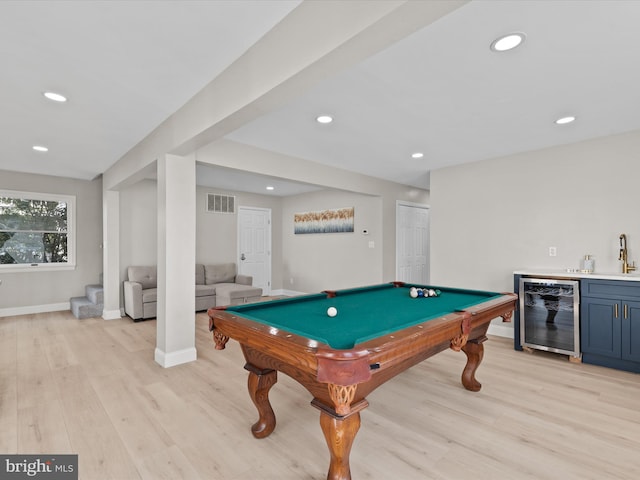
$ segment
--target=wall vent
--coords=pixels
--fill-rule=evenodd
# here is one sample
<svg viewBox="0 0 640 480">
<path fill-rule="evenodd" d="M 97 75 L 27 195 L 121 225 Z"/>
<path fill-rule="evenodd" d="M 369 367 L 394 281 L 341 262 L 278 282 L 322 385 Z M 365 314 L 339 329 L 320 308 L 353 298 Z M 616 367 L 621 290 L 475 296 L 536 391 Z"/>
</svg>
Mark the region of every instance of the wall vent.
<svg viewBox="0 0 640 480">
<path fill-rule="evenodd" d="M 235 213 L 235 196 L 209 193 L 207 196 L 207 212 L 220 213 L 227 213 L 231 214 Z"/>
</svg>

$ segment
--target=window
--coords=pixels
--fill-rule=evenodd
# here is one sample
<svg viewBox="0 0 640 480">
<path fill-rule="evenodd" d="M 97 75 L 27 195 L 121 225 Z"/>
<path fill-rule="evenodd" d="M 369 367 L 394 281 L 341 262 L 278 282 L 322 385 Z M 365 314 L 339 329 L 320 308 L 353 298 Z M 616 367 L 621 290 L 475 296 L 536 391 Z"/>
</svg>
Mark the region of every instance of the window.
<svg viewBox="0 0 640 480">
<path fill-rule="evenodd" d="M 70 269 L 75 267 L 75 234 L 74 230 L 75 202 L 74 196 L 0 190 L 0 272 L 10 270 L 34 270 Z"/>
</svg>

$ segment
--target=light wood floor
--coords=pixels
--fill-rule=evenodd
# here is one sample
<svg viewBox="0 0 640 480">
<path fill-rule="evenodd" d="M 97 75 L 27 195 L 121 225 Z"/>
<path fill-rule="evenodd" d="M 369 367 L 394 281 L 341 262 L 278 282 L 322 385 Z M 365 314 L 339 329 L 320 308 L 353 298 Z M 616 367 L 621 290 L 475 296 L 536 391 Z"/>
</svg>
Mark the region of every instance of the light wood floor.
<svg viewBox="0 0 640 480">
<path fill-rule="evenodd" d="M 279 424 L 273 434 L 264 440 L 254 440 L 249 429 L 257 416 L 246 389 L 246 374 L 238 345 L 230 340 L 226 351 L 215 351 L 207 329 L 207 314 L 196 315 L 198 361 L 164 370 L 154 362 L 155 321 L 135 323 L 126 318 L 112 321 L 97 319 L 77 320 L 68 312 L 0 318 L 0 453 L 78 453 L 80 479 L 134 479 L 273 480 L 326 479 L 328 452 L 319 426 L 318 413 L 305 390 L 283 374 L 270 394 Z M 354 480 L 579 479 L 637 479 L 640 468 L 640 376 L 583 364 L 571 364 L 565 357 L 551 354 L 515 352 L 507 339 L 492 337 L 485 345 L 485 357 L 476 377 L 484 384 L 479 394 L 465 391 L 458 380 L 465 361 L 464 354 L 447 351 L 394 378 L 371 395 L 350 457 Z"/>
</svg>

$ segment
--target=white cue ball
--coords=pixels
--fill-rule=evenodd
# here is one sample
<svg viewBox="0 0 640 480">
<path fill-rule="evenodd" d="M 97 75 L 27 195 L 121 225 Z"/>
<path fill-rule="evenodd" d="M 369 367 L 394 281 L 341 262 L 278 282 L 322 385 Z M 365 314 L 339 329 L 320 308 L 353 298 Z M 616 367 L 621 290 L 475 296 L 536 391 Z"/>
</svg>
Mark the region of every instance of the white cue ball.
<svg viewBox="0 0 640 480">
<path fill-rule="evenodd" d="M 338 312 L 336 308 L 334 307 L 329 307 L 327 310 L 327 315 L 330 317 L 334 317 L 336 316 Z"/>
<path fill-rule="evenodd" d="M 417 298 L 418 294 L 417 292 L 417 288 L 413 287 L 410 290 L 410 297 L 415 298 Z"/>
</svg>

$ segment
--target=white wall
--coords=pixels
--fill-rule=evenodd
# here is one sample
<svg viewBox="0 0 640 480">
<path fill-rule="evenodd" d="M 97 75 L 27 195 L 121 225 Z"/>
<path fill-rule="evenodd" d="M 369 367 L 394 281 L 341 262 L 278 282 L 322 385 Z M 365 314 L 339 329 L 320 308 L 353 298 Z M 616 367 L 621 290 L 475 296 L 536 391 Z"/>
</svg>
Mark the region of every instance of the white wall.
<svg viewBox="0 0 640 480">
<path fill-rule="evenodd" d="M 157 222 L 157 182 L 153 180 L 144 180 L 120 191 L 120 264 L 122 276 L 124 275 L 128 266 L 135 265 L 157 265 L 157 239 L 158 235 Z"/>
<path fill-rule="evenodd" d="M 19 191 L 76 195 L 76 269 L 69 271 L 60 271 L 40 272 L 32 271 L 21 273 L 0 273 L 0 316 L 45 311 L 68 309 L 70 297 L 85 296 L 85 285 L 99 283 L 102 270 L 102 186 L 100 180 L 90 181 L 70 179 L 59 177 L 0 171 L 0 188 Z"/>
<path fill-rule="evenodd" d="M 272 234 L 273 238 L 272 261 L 274 267 L 272 283 L 280 288 L 282 282 L 280 269 L 275 267 L 280 265 L 282 260 L 281 250 L 281 198 L 272 196 L 253 194 L 201 187 L 196 188 L 196 263 L 211 263 L 234 262 L 237 254 L 237 215 L 210 213 L 206 212 L 206 193 L 218 193 L 236 196 L 237 206 L 248 206 L 272 209 Z M 120 191 L 120 256 L 121 280 L 126 280 L 126 268 L 131 265 L 157 265 L 157 185 L 155 180 L 144 180 Z"/>
<path fill-rule="evenodd" d="M 395 196 L 389 193 L 387 223 L 384 222 L 385 210 L 382 197 L 335 190 L 328 190 L 284 198 L 199 187 L 196 194 L 196 260 L 200 263 L 214 263 L 234 261 L 237 254 L 237 215 L 207 213 L 205 208 L 207 192 L 235 195 L 238 206 L 270 208 L 272 212 L 272 286 L 274 290 L 286 290 L 302 292 L 316 292 L 328 288 L 341 288 L 394 280 L 393 274 L 383 275 L 384 256 L 395 258 L 394 254 L 385 251 L 395 249 L 395 244 L 385 247 L 384 232 L 391 238 L 395 231 Z M 156 236 L 156 182 L 147 179 L 120 192 L 121 233 L 120 244 L 122 281 L 129 265 L 155 265 L 157 253 Z M 301 212 L 355 206 L 355 233 L 293 235 L 293 214 Z M 369 248 L 369 242 L 373 242 L 375 248 Z M 361 234 L 365 228 L 369 235 Z"/>
<path fill-rule="evenodd" d="M 397 199 L 428 204 L 429 192 L 369 177 L 342 172 L 339 181 L 352 184 L 355 189 L 372 193 L 353 193 L 335 190 L 283 199 L 267 195 L 258 195 L 198 187 L 196 194 L 196 260 L 201 263 L 214 263 L 233 260 L 236 254 L 237 236 L 236 216 L 205 213 L 205 201 L 207 192 L 237 195 L 237 205 L 270 208 L 272 212 L 272 289 L 315 292 L 327 288 L 338 288 L 394 280 L 395 270 L 395 203 Z M 0 308 L 31 307 L 30 311 L 51 311 L 51 303 L 65 309 L 70 297 L 84 295 L 84 285 L 98 282 L 102 267 L 102 187 L 100 181 L 91 182 L 1 171 L 0 188 L 77 195 L 78 225 L 78 268 L 73 272 L 0 274 Z M 120 190 L 120 280 L 126 279 L 126 268 L 131 265 L 155 265 L 157 261 L 157 186 L 155 180 L 143 180 Z M 318 234 L 296 239 L 293 234 L 293 212 L 345 206 L 355 206 L 355 234 Z M 317 178 L 326 178 L 326 182 L 337 181 L 335 169 L 325 168 L 315 170 Z M 306 175 L 311 169 L 307 165 L 298 169 Z M 366 228 L 370 233 L 366 237 L 361 232 Z M 369 241 L 374 241 L 374 249 L 368 247 Z M 294 283 L 288 282 L 293 275 Z"/>
<path fill-rule="evenodd" d="M 427 205 L 429 201 L 429 191 L 391 182 L 345 170 L 330 167 L 298 158 L 291 157 L 228 141 L 217 141 L 200 150 L 197 155 L 198 161 L 204 164 L 210 164 L 324 187 L 331 191 L 351 192 L 367 196 L 379 197 L 382 222 L 381 261 L 384 282 L 395 280 L 396 266 L 396 201 L 400 200 Z M 290 277 L 284 272 L 286 283 Z M 286 250 L 282 255 L 287 256 Z"/>
<path fill-rule="evenodd" d="M 325 289 L 335 289 L 379 283 L 383 281 L 382 202 L 380 197 L 337 191 L 322 191 L 283 198 L 283 227 L 282 246 L 284 254 L 282 269 L 285 289 L 299 292 L 312 293 L 319 292 Z M 294 214 L 299 213 L 347 207 L 354 207 L 354 233 L 303 234 L 294 234 Z M 375 248 L 369 248 L 369 242 L 373 242 Z M 370 233 L 366 235 L 361 232 L 366 229 Z"/>
<path fill-rule="evenodd" d="M 235 261 L 237 254 L 237 214 L 210 213 L 206 211 L 206 201 L 208 193 L 213 193 L 236 196 L 236 207 L 254 207 L 271 209 L 272 251 L 272 288 L 277 289 L 282 288 L 282 276 L 280 266 L 282 262 L 282 198 L 274 196 L 254 194 L 243 192 L 236 192 L 215 188 L 197 187 L 196 242 L 196 258 L 198 263 L 209 264 Z"/>
<path fill-rule="evenodd" d="M 618 240 L 621 233 L 628 234 L 630 260 L 640 260 L 640 220 L 637 207 L 640 203 L 640 158 L 640 130 L 621 135 L 614 136 L 433 171 L 431 177 L 431 239 L 432 283 L 498 291 L 513 291 L 512 271 L 522 268 L 545 268 L 556 269 L 579 268 L 581 259 L 586 253 L 595 255 L 596 272 L 621 272 L 618 256 Z M 557 247 L 557 257 L 550 257 L 547 250 L 551 246 Z"/>
</svg>

